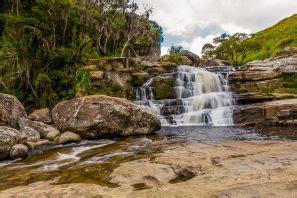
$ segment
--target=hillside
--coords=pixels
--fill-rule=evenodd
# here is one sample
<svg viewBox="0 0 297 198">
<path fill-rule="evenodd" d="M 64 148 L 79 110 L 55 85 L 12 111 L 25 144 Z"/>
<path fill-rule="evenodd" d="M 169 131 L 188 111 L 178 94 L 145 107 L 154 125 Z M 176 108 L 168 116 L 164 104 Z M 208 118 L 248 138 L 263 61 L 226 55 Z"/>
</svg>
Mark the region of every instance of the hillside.
<svg viewBox="0 0 297 198">
<path fill-rule="evenodd" d="M 258 60 L 262 60 L 268 58 L 273 57 L 283 50 L 287 47 L 291 47 L 293 46 L 297 47 L 297 14 L 296 14 L 292 16 L 284 19 L 275 25 L 269 28 L 255 34 L 250 40 L 250 41 L 261 44 L 261 48 L 260 50 L 256 50 L 249 55 L 247 59 L 249 61 Z"/>
</svg>

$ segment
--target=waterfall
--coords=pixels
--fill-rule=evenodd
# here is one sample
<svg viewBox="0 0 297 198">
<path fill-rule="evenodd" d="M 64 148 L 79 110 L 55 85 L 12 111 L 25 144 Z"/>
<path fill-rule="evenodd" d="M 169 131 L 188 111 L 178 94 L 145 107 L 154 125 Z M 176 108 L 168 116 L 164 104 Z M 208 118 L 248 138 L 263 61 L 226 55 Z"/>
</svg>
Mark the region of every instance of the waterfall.
<svg viewBox="0 0 297 198">
<path fill-rule="evenodd" d="M 136 103 L 150 109 L 151 110 L 158 115 L 163 125 L 175 125 L 180 126 L 184 125 L 217 126 L 229 126 L 233 125 L 232 94 L 229 87 L 227 79 L 221 74 L 210 72 L 203 68 L 199 68 L 182 65 L 178 67 L 177 75 L 175 85 L 173 89 L 176 97 L 171 99 L 161 100 L 154 100 L 153 89 L 153 83 L 154 79 L 152 78 L 141 87 L 137 89 L 136 98 Z"/>
</svg>

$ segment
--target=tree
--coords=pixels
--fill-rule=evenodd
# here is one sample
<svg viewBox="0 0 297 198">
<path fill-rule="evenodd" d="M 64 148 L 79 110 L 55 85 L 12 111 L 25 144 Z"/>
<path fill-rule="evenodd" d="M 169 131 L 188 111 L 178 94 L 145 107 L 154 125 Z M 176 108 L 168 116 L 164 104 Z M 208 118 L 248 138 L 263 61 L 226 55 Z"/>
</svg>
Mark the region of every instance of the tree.
<svg viewBox="0 0 297 198">
<path fill-rule="evenodd" d="M 260 44 L 249 41 L 250 35 L 243 33 L 237 33 L 232 36 L 227 36 L 229 35 L 224 34 L 218 37 L 214 38 L 213 43 L 216 45 L 209 44 L 209 43 L 204 45 L 202 51 L 204 57 L 211 58 L 216 58 L 225 60 L 229 61 L 232 65 L 237 66 L 244 65 L 245 63 L 246 58 L 248 55 L 252 50 L 260 48 Z"/>
</svg>

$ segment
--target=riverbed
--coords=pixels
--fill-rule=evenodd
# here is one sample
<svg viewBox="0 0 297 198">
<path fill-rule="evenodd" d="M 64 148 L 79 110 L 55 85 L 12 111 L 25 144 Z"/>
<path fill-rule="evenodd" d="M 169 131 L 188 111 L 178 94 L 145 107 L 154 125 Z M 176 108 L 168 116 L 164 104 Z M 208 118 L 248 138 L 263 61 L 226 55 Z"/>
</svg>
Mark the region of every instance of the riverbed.
<svg viewBox="0 0 297 198">
<path fill-rule="evenodd" d="M 274 196 L 285 195 L 289 197 L 297 197 L 297 129 L 292 127 L 239 128 L 235 127 L 189 127 L 163 127 L 158 133 L 148 136 L 139 136 L 106 140 L 85 141 L 79 144 L 53 147 L 31 153 L 28 159 L 21 161 L 5 161 L 0 163 L 0 197 L 15 196 L 31 197 L 36 196 L 40 197 L 57 196 L 70 197 L 83 196 L 130 197 L 210 197 L 214 196 L 225 197 L 236 197 L 242 195 L 249 197 Z"/>
</svg>

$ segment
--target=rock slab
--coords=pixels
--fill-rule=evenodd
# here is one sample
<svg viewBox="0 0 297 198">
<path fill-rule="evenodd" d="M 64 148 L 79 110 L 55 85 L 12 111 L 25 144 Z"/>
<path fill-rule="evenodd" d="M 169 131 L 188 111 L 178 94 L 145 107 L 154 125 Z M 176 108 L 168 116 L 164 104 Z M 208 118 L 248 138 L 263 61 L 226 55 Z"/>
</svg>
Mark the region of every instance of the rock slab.
<svg viewBox="0 0 297 198">
<path fill-rule="evenodd" d="M 0 93 L 0 126 L 9 126 L 14 128 L 18 128 L 18 120 L 22 117 L 27 117 L 24 106 L 21 103 L 15 96 L 7 95 L 9 94 L 4 94 Z"/>
<path fill-rule="evenodd" d="M 118 135 L 125 136 L 143 134 L 150 134 L 160 129 L 161 124 L 157 116 L 148 110 L 141 107 L 125 99 L 111 97 L 100 95 L 96 95 L 94 96 L 89 96 L 77 98 L 57 104 L 52 111 L 52 116 L 55 126 L 62 131 L 71 131 L 83 137 L 92 138 L 103 136 L 113 136 Z"/>
</svg>

